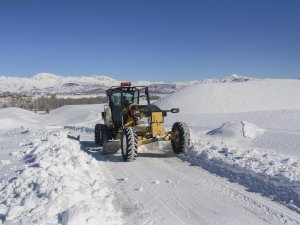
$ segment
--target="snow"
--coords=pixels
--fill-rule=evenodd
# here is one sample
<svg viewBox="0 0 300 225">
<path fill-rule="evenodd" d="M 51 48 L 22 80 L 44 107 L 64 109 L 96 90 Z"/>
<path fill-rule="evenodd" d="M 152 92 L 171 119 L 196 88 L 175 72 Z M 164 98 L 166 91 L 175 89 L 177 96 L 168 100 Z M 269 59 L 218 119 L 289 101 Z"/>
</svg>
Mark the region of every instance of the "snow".
<svg viewBox="0 0 300 225">
<path fill-rule="evenodd" d="M 40 73 L 35 75 L 31 78 L 36 80 L 45 79 L 57 79 L 60 77 L 54 74 L 48 73 Z"/>
<path fill-rule="evenodd" d="M 23 92 L 52 93 L 72 93 L 74 94 L 83 92 L 88 91 L 92 92 L 96 90 L 106 88 L 114 85 L 118 85 L 120 82 L 112 78 L 105 76 L 70 76 L 66 77 L 60 76 L 54 74 L 46 73 L 40 73 L 30 78 L 22 77 L 10 77 L 0 76 L 0 92 L 23 93 Z"/>
<path fill-rule="evenodd" d="M 8 160 L 2 160 L 1 158 L 0 163 L 0 169 L 2 166 L 12 163 Z"/>
<path fill-rule="evenodd" d="M 253 139 L 263 134 L 264 133 L 264 129 L 259 128 L 255 125 L 246 121 L 230 121 L 223 123 L 222 126 L 216 129 L 207 132 L 207 135 L 216 136 L 217 136 L 224 139 L 232 139 L 249 138 Z"/>
<path fill-rule="evenodd" d="M 180 107 L 180 114 L 169 114 L 165 119 L 166 130 L 176 121 L 185 121 L 191 130 L 191 145 L 189 150 L 180 155 L 174 154 L 169 143 L 165 142 L 154 143 L 139 147 L 137 160 L 133 163 L 123 163 L 120 152 L 114 155 L 101 153 L 101 148 L 94 145 L 94 126 L 101 121 L 102 105 L 65 106 L 52 111 L 47 115 L 42 115 L 16 108 L 0 109 L 0 224 L 171 224 L 300 224 L 300 148 L 300 85 L 299 80 L 256 80 L 235 75 L 223 80 L 213 80 L 194 84 L 156 102 L 162 109 Z M 44 74 L 38 76 L 38 80 L 51 79 L 52 75 Z"/>
<path fill-rule="evenodd" d="M 69 96 L 82 96 L 93 96 L 96 94 L 105 93 L 105 90 L 111 87 L 120 85 L 120 81 L 107 76 L 91 75 L 93 76 L 61 76 L 43 72 L 45 73 L 40 73 L 28 78 L 0 76 L 0 93 L 7 92 L 16 93 L 43 94 L 48 93 Z M 193 80 L 195 81 L 184 81 L 170 82 L 160 81 L 158 82 L 142 81 L 133 82 L 133 84 L 138 86 L 145 85 L 149 86 L 151 93 L 158 94 L 168 94 L 180 89 L 193 85 L 201 83 L 224 82 L 241 82 L 255 79 L 244 76 L 234 74 L 224 79 L 213 79 L 201 81 Z"/>
<path fill-rule="evenodd" d="M 122 224 L 121 212 L 114 208 L 113 203 L 113 196 L 106 184 L 106 180 L 101 171 L 101 168 L 95 159 L 83 151 L 79 142 L 68 138 L 68 132 L 58 129 L 43 128 L 47 125 L 43 124 L 46 114 L 41 119 L 39 115 L 29 111 L 23 115 L 23 110 L 19 110 L 11 108 L 2 111 L 9 112 L 14 112 L 14 114 L 5 114 L 9 119 L 11 126 L 1 127 L 2 134 L 8 141 L 10 137 L 18 137 L 17 142 L 12 145 L 18 145 L 16 153 L 9 151 L 9 147 L 8 143 L 4 143 L 2 150 L 4 157 L 8 157 L 5 151 L 10 152 L 9 154 L 13 161 L 19 160 L 19 166 L 17 162 L 12 163 L 8 160 L 0 160 L 1 166 L 12 164 L 10 168 L 17 171 L 1 178 L 0 207 L 0 219 L 5 221 L 5 224 L 66 224 L 70 225 L 81 224 Z M 32 118 L 39 119 L 40 127 L 31 126 L 30 121 Z M 23 119 L 23 123 L 27 125 L 27 128 L 16 126 Z"/>
<path fill-rule="evenodd" d="M 24 129 L 29 126 L 39 126 L 39 121 L 42 115 L 32 113 L 32 112 L 23 109 L 17 108 L 5 108 L 0 110 L 0 134 L 3 133 L 10 131 L 15 131 L 18 129 Z"/>
<path fill-rule="evenodd" d="M 179 106 L 182 113 L 179 119 L 187 122 L 192 132 L 192 142 L 190 150 L 185 153 L 182 158 L 194 165 L 198 165 L 207 170 L 235 182 L 239 183 L 252 190 L 261 193 L 285 204 L 289 207 L 299 211 L 300 204 L 299 199 L 300 172 L 299 168 L 300 162 L 299 142 L 300 112 L 300 84 L 298 80 L 255 80 L 239 83 L 219 83 L 199 84 L 179 91 L 157 102 L 159 106 L 165 109 Z M 172 123 L 176 120 L 177 115 L 171 115 Z"/>
<path fill-rule="evenodd" d="M 204 83 L 195 85 L 181 90 L 161 100 L 158 105 L 164 108 L 180 107 L 181 112 L 184 114 L 218 113 L 229 113 L 246 112 L 272 110 L 283 110 L 300 109 L 300 80 L 267 80 L 257 80 L 245 82 L 219 83 Z"/>
<path fill-rule="evenodd" d="M 7 118 L 2 118 L 4 119 L 0 119 L 1 129 L 1 130 L 8 129 L 12 129 L 17 127 L 21 125 L 22 124 L 14 123 L 14 120 Z"/>
</svg>

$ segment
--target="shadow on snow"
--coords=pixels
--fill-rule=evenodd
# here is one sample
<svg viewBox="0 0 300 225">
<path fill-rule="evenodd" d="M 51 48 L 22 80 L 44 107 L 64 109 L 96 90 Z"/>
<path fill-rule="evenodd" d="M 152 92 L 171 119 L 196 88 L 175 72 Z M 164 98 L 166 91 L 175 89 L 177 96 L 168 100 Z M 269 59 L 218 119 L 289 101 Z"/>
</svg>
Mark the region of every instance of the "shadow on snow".
<svg viewBox="0 0 300 225">
<path fill-rule="evenodd" d="M 111 162 L 124 162 L 121 154 L 120 149 L 115 154 L 113 153 L 109 153 L 103 152 L 103 148 L 97 145 L 96 145 L 94 141 L 80 141 L 80 143 L 82 147 L 82 149 L 92 156 L 98 161 Z M 152 150 L 146 150 L 145 152 L 144 148 L 142 151 L 138 152 L 137 161 L 139 157 L 140 158 L 167 158 L 176 157 L 176 155 L 172 152 L 174 151 L 161 151 L 153 150 L 153 152 L 150 151 Z"/>
</svg>

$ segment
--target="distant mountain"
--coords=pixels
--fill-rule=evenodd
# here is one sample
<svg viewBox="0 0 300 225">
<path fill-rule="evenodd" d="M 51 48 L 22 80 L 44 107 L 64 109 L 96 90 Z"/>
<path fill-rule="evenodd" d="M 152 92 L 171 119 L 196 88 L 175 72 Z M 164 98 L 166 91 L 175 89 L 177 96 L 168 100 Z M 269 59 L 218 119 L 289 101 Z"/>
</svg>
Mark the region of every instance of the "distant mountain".
<svg viewBox="0 0 300 225">
<path fill-rule="evenodd" d="M 15 93 L 50 94 L 60 94 L 83 95 L 100 94 L 105 92 L 110 86 L 118 86 L 121 82 L 110 77 L 93 75 L 94 76 L 60 76 L 48 73 L 40 73 L 30 78 L 12 77 L 0 76 L 0 93 L 8 92 Z M 251 80 L 255 79 L 234 74 L 223 79 L 212 79 L 201 81 L 170 82 L 155 82 L 143 81 L 135 82 L 134 85 L 149 86 L 150 93 L 155 94 L 168 94 L 185 87 L 200 83 L 217 82 L 238 82 Z"/>
</svg>

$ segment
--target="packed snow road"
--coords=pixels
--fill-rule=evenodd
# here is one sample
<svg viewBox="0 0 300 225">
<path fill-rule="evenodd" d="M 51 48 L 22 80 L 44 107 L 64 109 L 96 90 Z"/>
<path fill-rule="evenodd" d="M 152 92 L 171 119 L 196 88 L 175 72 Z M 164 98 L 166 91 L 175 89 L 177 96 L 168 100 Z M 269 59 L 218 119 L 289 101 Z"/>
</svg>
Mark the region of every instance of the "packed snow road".
<svg viewBox="0 0 300 225">
<path fill-rule="evenodd" d="M 243 187 L 216 176 L 198 167 L 191 165 L 177 157 L 171 150 L 169 146 L 165 144 L 166 151 L 157 151 L 152 148 L 157 148 L 156 144 L 150 145 L 141 149 L 135 162 L 129 163 L 123 162 L 122 158 L 120 154 L 105 154 L 98 151 L 102 149 L 94 145 L 93 135 L 81 135 L 81 142 L 85 150 L 95 158 L 99 163 L 115 195 L 115 207 L 120 208 L 124 215 L 123 217 L 126 224 L 243 224 L 296 224 L 300 223 L 300 216 L 283 206 L 257 194 L 248 192 Z"/>
</svg>

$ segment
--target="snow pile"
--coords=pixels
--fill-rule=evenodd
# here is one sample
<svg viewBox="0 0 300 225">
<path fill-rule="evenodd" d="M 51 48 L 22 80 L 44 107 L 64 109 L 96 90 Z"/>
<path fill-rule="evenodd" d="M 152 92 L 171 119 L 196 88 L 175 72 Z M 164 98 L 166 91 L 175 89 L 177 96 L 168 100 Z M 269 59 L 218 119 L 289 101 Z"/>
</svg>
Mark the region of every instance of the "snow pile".
<svg viewBox="0 0 300 225">
<path fill-rule="evenodd" d="M 220 138 L 227 139 L 229 138 L 232 139 L 248 138 L 253 139 L 263 134 L 265 130 L 257 127 L 257 126 L 249 122 L 245 121 L 231 121 L 227 122 L 224 122 L 222 126 L 216 129 L 212 130 L 207 133 L 207 135 L 216 136 Z"/>
<path fill-rule="evenodd" d="M 2 220 L 10 224 L 72 224 L 98 224 L 122 224 L 120 213 L 115 211 L 112 204 L 113 198 L 107 187 L 100 167 L 94 158 L 81 150 L 79 142 L 67 138 L 67 134 L 62 131 L 50 131 L 43 130 L 36 132 L 31 144 L 27 149 L 24 159 L 25 164 L 24 169 L 19 171 L 16 176 L 1 184 L 0 201 L 0 215 Z"/>
<path fill-rule="evenodd" d="M 256 80 L 245 82 L 217 83 L 204 83 L 191 86 L 178 91 L 171 95 L 164 98 L 157 102 L 160 107 L 164 109 L 179 107 L 183 114 L 215 113 L 231 113 L 256 111 L 275 110 L 300 109 L 300 80 L 281 80 L 271 79 L 269 80 Z"/>
</svg>

